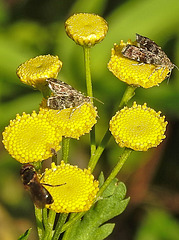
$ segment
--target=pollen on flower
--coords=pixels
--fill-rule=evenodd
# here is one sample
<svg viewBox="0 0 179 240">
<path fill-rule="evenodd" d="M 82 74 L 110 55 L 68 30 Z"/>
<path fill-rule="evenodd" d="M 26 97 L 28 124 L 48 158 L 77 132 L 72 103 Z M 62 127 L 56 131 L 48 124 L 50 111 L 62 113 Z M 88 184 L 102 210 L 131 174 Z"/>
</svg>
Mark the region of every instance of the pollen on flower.
<svg viewBox="0 0 179 240">
<path fill-rule="evenodd" d="M 92 46 L 100 42 L 104 39 L 106 35 L 108 30 L 108 26 L 106 21 L 101 17 L 97 15 L 93 14 L 85 13 L 79 13 L 73 15 L 66 20 L 65 25 L 66 32 L 68 36 L 78 44 L 84 46 Z"/>
<path fill-rule="evenodd" d="M 63 136 L 72 138 L 79 139 L 79 137 L 87 133 L 89 133 L 93 126 L 97 121 L 96 122 L 97 113 L 96 108 L 90 103 L 85 103 L 80 106 L 75 108 L 69 108 L 62 110 L 59 113 L 59 110 L 51 110 L 56 113 L 55 114 L 58 127 L 56 128 L 59 128 L 61 133 Z"/>
<path fill-rule="evenodd" d="M 167 67 L 159 68 L 155 65 L 149 64 L 142 64 L 136 61 L 130 59 L 123 56 L 121 51 L 127 44 L 131 44 L 135 45 L 135 42 L 131 43 L 130 39 L 126 44 L 122 41 L 121 41 L 120 45 L 114 44 L 114 48 L 112 48 L 111 53 L 111 58 L 108 64 L 108 69 L 120 80 L 127 83 L 127 84 L 132 85 L 140 86 L 144 88 L 149 88 L 157 85 L 163 81 L 167 76 L 170 71 Z"/>
<path fill-rule="evenodd" d="M 40 85 L 45 85 L 46 83 L 46 79 L 49 78 L 56 78 L 62 66 L 62 62 L 59 60 L 58 56 L 53 56 L 49 54 L 47 55 L 43 55 L 32 58 L 19 66 L 16 71 L 17 75 L 24 84 L 30 85 L 36 88 L 39 88 Z"/>
<path fill-rule="evenodd" d="M 114 115 L 110 122 L 110 130 L 116 141 L 120 147 L 125 147 L 130 148 L 136 151 L 146 151 L 152 147 L 156 147 L 165 139 L 165 135 L 166 127 L 167 123 L 164 116 L 162 117 L 160 116 L 161 112 L 155 112 L 152 108 L 147 107 L 146 103 L 143 105 L 137 105 L 135 101 L 131 108 L 125 107 Z"/>
<path fill-rule="evenodd" d="M 18 113 L 16 116 L 16 119 L 10 121 L 10 124 L 5 129 L 3 133 L 3 143 L 6 149 L 13 158 L 22 163 L 26 163 L 33 162 L 46 159 L 52 156 L 51 150 L 53 147 L 57 152 L 60 148 L 59 143 L 62 139 L 62 136 L 59 131 L 56 131 L 55 127 L 50 124 L 55 121 L 53 115 L 49 111 L 41 109 L 38 115 L 34 110 L 32 115 L 23 113 L 21 117 Z"/>
<path fill-rule="evenodd" d="M 98 187 L 99 183 L 97 180 L 94 180 L 94 176 L 91 173 L 90 169 L 85 169 L 83 170 L 75 166 L 69 164 L 65 164 L 62 160 L 61 164 L 56 166 L 53 162 L 50 169 L 46 169 L 41 180 L 42 185 L 44 183 L 50 185 L 45 187 L 50 193 L 54 201 L 51 205 L 46 205 L 46 207 L 51 209 L 58 213 L 80 212 L 89 210 L 99 189 Z"/>
</svg>

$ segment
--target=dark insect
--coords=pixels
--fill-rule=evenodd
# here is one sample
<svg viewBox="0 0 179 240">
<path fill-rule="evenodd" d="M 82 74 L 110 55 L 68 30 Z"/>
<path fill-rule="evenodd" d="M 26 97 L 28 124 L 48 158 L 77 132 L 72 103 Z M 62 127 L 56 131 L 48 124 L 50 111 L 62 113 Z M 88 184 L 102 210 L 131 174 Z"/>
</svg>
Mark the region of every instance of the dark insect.
<svg viewBox="0 0 179 240">
<path fill-rule="evenodd" d="M 175 66 L 170 60 L 165 53 L 155 42 L 148 38 L 140 35 L 138 34 L 136 34 L 136 38 L 137 46 L 128 44 L 122 50 L 122 52 L 123 56 L 128 58 L 142 63 L 153 64 L 157 66 L 158 66 L 157 69 L 164 68 L 164 69 L 168 67 L 169 71 L 168 75 L 170 75 L 172 70 Z"/>
<path fill-rule="evenodd" d="M 54 96 L 48 98 L 47 102 L 47 106 L 53 109 L 58 110 L 64 110 L 62 109 L 77 107 L 81 105 L 86 102 L 90 102 L 90 97 L 84 95 L 80 92 L 75 89 L 69 85 L 68 84 L 56 79 L 50 78 L 46 79 L 47 82 L 49 87 L 54 94 Z"/>
<path fill-rule="evenodd" d="M 37 208 L 44 208 L 46 204 L 51 204 L 53 203 L 53 199 L 51 195 L 48 191 L 44 186 L 44 185 L 54 187 L 53 185 L 45 184 L 40 183 L 40 180 L 37 173 L 34 168 L 33 165 L 29 164 L 23 165 L 20 171 L 21 178 L 24 185 L 25 189 L 29 191 L 33 201 Z M 59 185 L 55 185 L 55 187 L 60 186 L 65 184 L 66 183 Z"/>
</svg>

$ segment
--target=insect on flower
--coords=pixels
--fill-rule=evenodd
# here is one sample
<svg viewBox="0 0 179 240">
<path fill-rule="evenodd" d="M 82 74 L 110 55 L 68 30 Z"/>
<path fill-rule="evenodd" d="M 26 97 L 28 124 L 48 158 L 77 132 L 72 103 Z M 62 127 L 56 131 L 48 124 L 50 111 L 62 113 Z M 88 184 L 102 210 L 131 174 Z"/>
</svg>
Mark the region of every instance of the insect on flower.
<svg viewBox="0 0 179 240">
<path fill-rule="evenodd" d="M 33 201 L 37 208 L 44 208 L 46 204 L 51 204 L 53 203 L 53 199 L 51 195 L 48 190 L 43 186 L 47 185 L 46 186 L 56 187 L 64 185 L 65 183 L 58 185 L 53 186 L 53 185 L 48 184 L 44 183 L 40 183 L 40 180 L 36 171 L 35 170 L 34 166 L 30 164 L 25 164 L 27 165 L 23 165 L 20 171 L 21 178 L 24 185 L 25 189 L 29 191 Z"/>
<path fill-rule="evenodd" d="M 71 86 L 68 84 L 56 79 L 50 78 L 46 79 L 47 82 L 49 87 L 54 94 L 54 96 L 48 98 L 47 102 L 47 106 L 51 108 L 56 110 L 60 110 L 60 111 L 67 108 L 79 107 L 80 106 L 84 103 L 86 102 L 90 102 L 90 97 L 84 95 L 79 91 L 75 89 Z"/>
<path fill-rule="evenodd" d="M 158 70 L 162 68 L 164 69 L 168 68 L 169 70 L 167 77 L 169 77 L 173 68 L 176 67 L 171 61 L 166 54 L 155 42 L 148 38 L 140 35 L 138 34 L 136 34 L 136 38 L 137 46 L 129 44 L 126 45 L 122 50 L 122 52 L 123 56 L 136 61 L 143 63 L 156 65 L 157 67 L 154 71 Z"/>
</svg>

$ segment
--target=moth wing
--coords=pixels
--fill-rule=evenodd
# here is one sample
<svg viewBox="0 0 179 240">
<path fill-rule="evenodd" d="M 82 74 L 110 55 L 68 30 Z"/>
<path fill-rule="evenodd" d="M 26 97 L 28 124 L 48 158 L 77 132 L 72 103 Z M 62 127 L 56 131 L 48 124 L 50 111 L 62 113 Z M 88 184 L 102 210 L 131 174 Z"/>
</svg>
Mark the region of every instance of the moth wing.
<svg viewBox="0 0 179 240">
<path fill-rule="evenodd" d="M 137 47 L 138 46 L 130 45 L 128 44 L 122 51 L 123 56 L 136 61 L 145 63 L 150 64 L 154 64 L 155 54 L 145 49 Z"/>
<path fill-rule="evenodd" d="M 165 55 L 166 55 L 163 51 L 160 46 L 159 46 L 152 40 L 144 36 L 137 34 L 136 35 L 136 40 L 138 44 L 138 47 L 148 50 L 150 52 L 155 53 L 153 54 L 158 55 L 159 53 Z"/>
<path fill-rule="evenodd" d="M 65 96 L 67 95 L 62 96 L 56 95 L 58 96 L 55 96 L 48 98 L 47 102 L 47 106 L 51 108 L 52 109 L 56 110 L 60 110 L 60 111 L 67 108 L 75 107 L 75 105 L 74 100 L 73 102 L 70 96 Z"/>
<path fill-rule="evenodd" d="M 67 95 L 67 92 L 75 89 L 68 84 L 63 82 L 63 81 L 51 78 L 49 78 L 45 80 L 48 82 L 48 85 L 52 92 L 57 95 Z"/>
</svg>

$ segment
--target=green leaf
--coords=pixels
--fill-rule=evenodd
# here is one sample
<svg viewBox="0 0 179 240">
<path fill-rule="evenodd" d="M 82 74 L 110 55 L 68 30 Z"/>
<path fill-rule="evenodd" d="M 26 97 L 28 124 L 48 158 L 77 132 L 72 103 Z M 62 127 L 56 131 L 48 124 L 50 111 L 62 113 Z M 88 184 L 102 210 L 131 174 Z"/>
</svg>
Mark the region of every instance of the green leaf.
<svg viewBox="0 0 179 240">
<path fill-rule="evenodd" d="M 23 234 L 17 239 L 19 240 L 27 240 L 31 231 L 32 228 L 29 229 Z"/>
<path fill-rule="evenodd" d="M 80 240 L 101 240 L 106 238 L 111 233 L 113 229 L 115 224 L 108 223 L 104 223 L 122 213 L 125 209 L 129 201 L 129 198 L 125 199 L 124 198 L 126 194 L 126 188 L 124 184 L 121 182 L 119 184 L 117 179 L 114 179 L 113 181 L 104 192 L 102 197 L 84 216 L 82 220 L 80 220 L 75 224 L 73 226 L 70 233 L 68 233 L 68 239 L 73 240 L 71 239 Z"/>
<path fill-rule="evenodd" d="M 115 224 L 113 223 L 107 223 L 105 224 L 104 224 L 100 227 L 98 228 L 95 234 L 95 240 L 99 240 L 104 239 L 110 234 L 111 234 L 115 226 Z"/>
<path fill-rule="evenodd" d="M 104 180 L 104 176 L 103 172 L 101 172 L 98 179 L 99 181 L 99 188 L 103 185 L 105 178 Z"/>
</svg>

